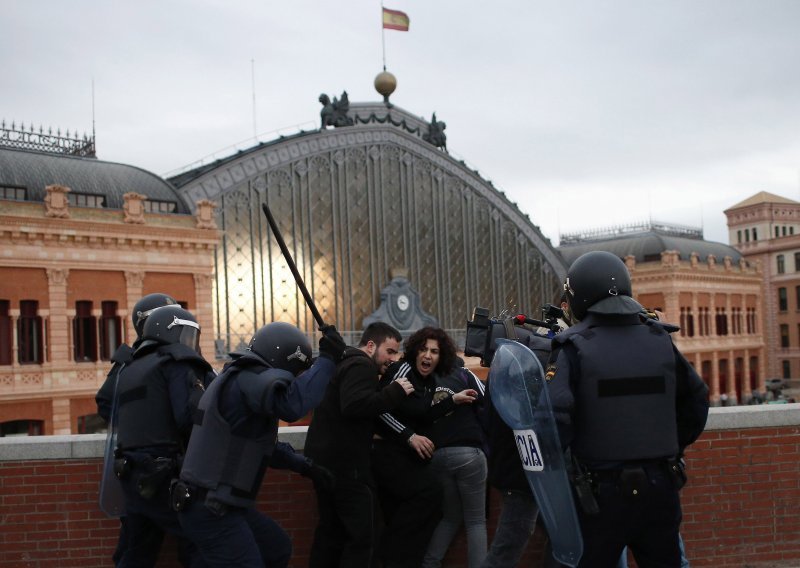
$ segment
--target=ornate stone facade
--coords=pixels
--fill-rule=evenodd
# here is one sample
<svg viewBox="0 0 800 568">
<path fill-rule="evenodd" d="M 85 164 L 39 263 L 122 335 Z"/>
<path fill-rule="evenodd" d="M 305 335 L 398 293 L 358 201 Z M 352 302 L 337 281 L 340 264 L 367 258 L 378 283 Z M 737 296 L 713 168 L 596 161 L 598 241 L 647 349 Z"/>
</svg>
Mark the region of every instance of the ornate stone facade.
<svg viewBox="0 0 800 568">
<path fill-rule="evenodd" d="M 0 364 L 0 422 L 31 421 L 43 425 L 32 434 L 70 434 L 88 428 L 86 419 L 97 411 L 93 397 L 112 366 L 108 358 L 113 346 L 94 345 L 93 360 L 76 359 L 77 333 L 95 334 L 97 342 L 102 340 L 103 306 L 116 305 L 115 318 L 123 327 L 117 335 L 127 344 L 136 339 L 130 316 L 134 303 L 144 294 L 159 291 L 169 292 L 196 314 L 204 329 L 214 329 L 210 302 L 214 250 L 220 239 L 219 231 L 195 228 L 197 221 L 190 215 L 146 214 L 140 204 L 132 222 L 126 206 L 124 219 L 119 210 L 69 207 L 66 198 L 68 187 L 48 186 L 48 203 L 0 200 L 0 240 L 4 254 L 0 256 L 0 301 L 9 309 L 1 321 L 10 344 L 8 364 Z M 86 320 L 98 326 L 88 332 L 75 324 L 80 304 L 92 306 Z M 25 347 L 26 322 L 33 322 L 37 344 Z M 213 354 L 213 333 L 201 334 L 203 352 Z M 21 311 L 22 304 L 38 306 L 34 317 Z M 34 349 L 32 360 L 20 360 L 26 348 Z"/>
<path fill-rule="evenodd" d="M 764 287 L 764 333 L 767 349 L 767 378 L 779 378 L 792 379 L 800 377 L 800 202 L 765 192 L 760 192 L 726 210 L 730 242 L 749 262 L 761 264 Z"/>
</svg>

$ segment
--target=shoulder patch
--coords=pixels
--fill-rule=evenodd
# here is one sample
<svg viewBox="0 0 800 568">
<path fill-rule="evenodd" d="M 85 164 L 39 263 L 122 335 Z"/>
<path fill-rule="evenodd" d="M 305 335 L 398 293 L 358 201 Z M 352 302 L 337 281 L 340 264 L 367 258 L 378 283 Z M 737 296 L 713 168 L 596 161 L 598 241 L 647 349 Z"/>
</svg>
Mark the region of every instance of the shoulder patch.
<svg viewBox="0 0 800 568">
<path fill-rule="evenodd" d="M 555 376 L 556 372 L 556 367 L 555 363 L 550 363 L 547 367 L 545 374 L 545 380 L 549 382 Z"/>
</svg>

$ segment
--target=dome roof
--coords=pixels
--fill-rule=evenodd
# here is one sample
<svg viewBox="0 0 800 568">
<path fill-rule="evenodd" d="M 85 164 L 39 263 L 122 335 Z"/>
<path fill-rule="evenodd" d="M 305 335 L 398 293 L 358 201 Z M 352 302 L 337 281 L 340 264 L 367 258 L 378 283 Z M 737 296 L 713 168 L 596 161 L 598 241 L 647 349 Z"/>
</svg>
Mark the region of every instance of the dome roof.
<svg viewBox="0 0 800 568">
<path fill-rule="evenodd" d="M 678 251 L 681 260 L 689 260 L 692 253 L 698 253 L 701 262 L 705 262 L 709 255 L 714 255 L 717 261 L 721 261 L 725 256 L 729 256 L 735 264 L 742 258 L 741 253 L 734 248 L 726 244 L 708 241 L 697 237 L 671 235 L 657 229 L 648 230 L 609 238 L 585 240 L 560 246 L 558 250 L 568 265 L 584 253 L 597 250 L 610 252 L 624 260 L 626 256 L 633 255 L 638 263 L 656 261 L 660 261 L 662 252 L 670 250 Z"/>
<path fill-rule="evenodd" d="M 25 201 L 42 201 L 46 194 L 45 186 L 56 184 L 68 187 L 75 193 L 105 196 L 104 208 L 121 209 L 124 203 L 123 194 L 130 192 L 135 192 L 146 195 L 149 200 L 176 203 L 174 213 L 189 213 L 188 209 L 178 193 L 170 184 L 155 174 L 130 165 L 101 161 L 96 159 L 9 148 L 0 148 L 0 186 L 26 188 Z"/>
</svg>

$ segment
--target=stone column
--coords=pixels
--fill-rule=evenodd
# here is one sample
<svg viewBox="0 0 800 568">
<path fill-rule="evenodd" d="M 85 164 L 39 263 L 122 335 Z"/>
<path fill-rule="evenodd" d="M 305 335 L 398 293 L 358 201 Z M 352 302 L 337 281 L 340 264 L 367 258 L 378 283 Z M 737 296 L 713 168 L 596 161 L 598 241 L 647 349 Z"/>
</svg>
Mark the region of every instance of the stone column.
<svg viewBox="0 0 800 568">
<path fill-rule="evenodd" d="M 50 336 L 47 341 L 50 347 L 50 361 L 66 362 L 71 360 L 70 345 L 69 320 L 67 313 L 67 286 L 69 270 L 58 268 L 47 268 L 46 272 L 48 280 L 49 312 L 49 323 L 48 330 Z M 53 384 L 57 383 L 54 376 Z"/>
<path fill-rule="evenodd" d="M 680 322 L 680 306 L 679 293 L 675 291 L 671 291 L 664 294 L 665 306 L 664 305 L 665 313 L 665 321 L 670 322 Z"/>
<path fill-rule="evenodd" d="M 136 340 L 137 336 L 132 319 L 135 304 L 143 297 L 143 282 L 145 274 L 143 271 L 125 271 L 127 304 L 127 317 L 123 326 L 125 333 L 124 342 L 130 345 Z"/>
<path fill-rule="evenodd" d="M 736 388 L 736 379 L 735 374 L 736 372 L 735 357 L 734 353 L 731 349 L 728 353 L 728 369 L 727 373 L 728 379 L 727 390 L 729 402 L 728 405 L 738 405 L 738 398 Z"/>
<path fill-rule="evenodd" d="M 710 401 L 713 406 L 720 406 L 720 387 L 719 364 L 719 357 L 717 351 L 712 351 L 712 369 L 710 391 Z"/>
<path fill-rule="evenodd" d="M 700 314 L 698 304 L 697 293 L 692 291 L 691 299 L 691 307 L 694 325 L 694 335 L 699 337 L 700 323 Z"/>
<path fill-rule="evenodd" d="M 66 435 L 73 434 L 70 413 L 70 398 L 56 398 L 54 397 L 52 401 L 53 435 Z"/>
<path fill-rule="evenodd" d="M 712 290 L 709 295 L 709 308 L 708 306 L 709 314 L 709 322 L 708 336 L 718 336 L 718 331 L 716 323 L 716 301 L 715 294 Z"/>
<path fill-rule="evenodd" d="M 750 353 L 748 349 L 744 349 L 743 354 L 743 371 L 742 402 L 746 404 L 752 399 L 752 391 L 750 379 Z"/>
</svg>

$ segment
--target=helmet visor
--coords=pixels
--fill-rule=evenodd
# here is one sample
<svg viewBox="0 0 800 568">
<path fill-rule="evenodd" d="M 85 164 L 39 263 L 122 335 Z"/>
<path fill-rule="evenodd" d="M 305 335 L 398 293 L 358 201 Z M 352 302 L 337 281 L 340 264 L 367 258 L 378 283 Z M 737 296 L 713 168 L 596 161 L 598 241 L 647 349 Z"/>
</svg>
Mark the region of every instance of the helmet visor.
<svg viewBox="0 0 800 568">
<path fill-rule="evenodd" d="M 178 342 L 187 346 L 197 351 L 199 346 L 200 327 L 198 323 L 189 320 L 181 319 L 176 317 L 167 327 L 167 329 L 177 326 L 181 327 L 180 333 L 178 338 Z"/>
</svg>

